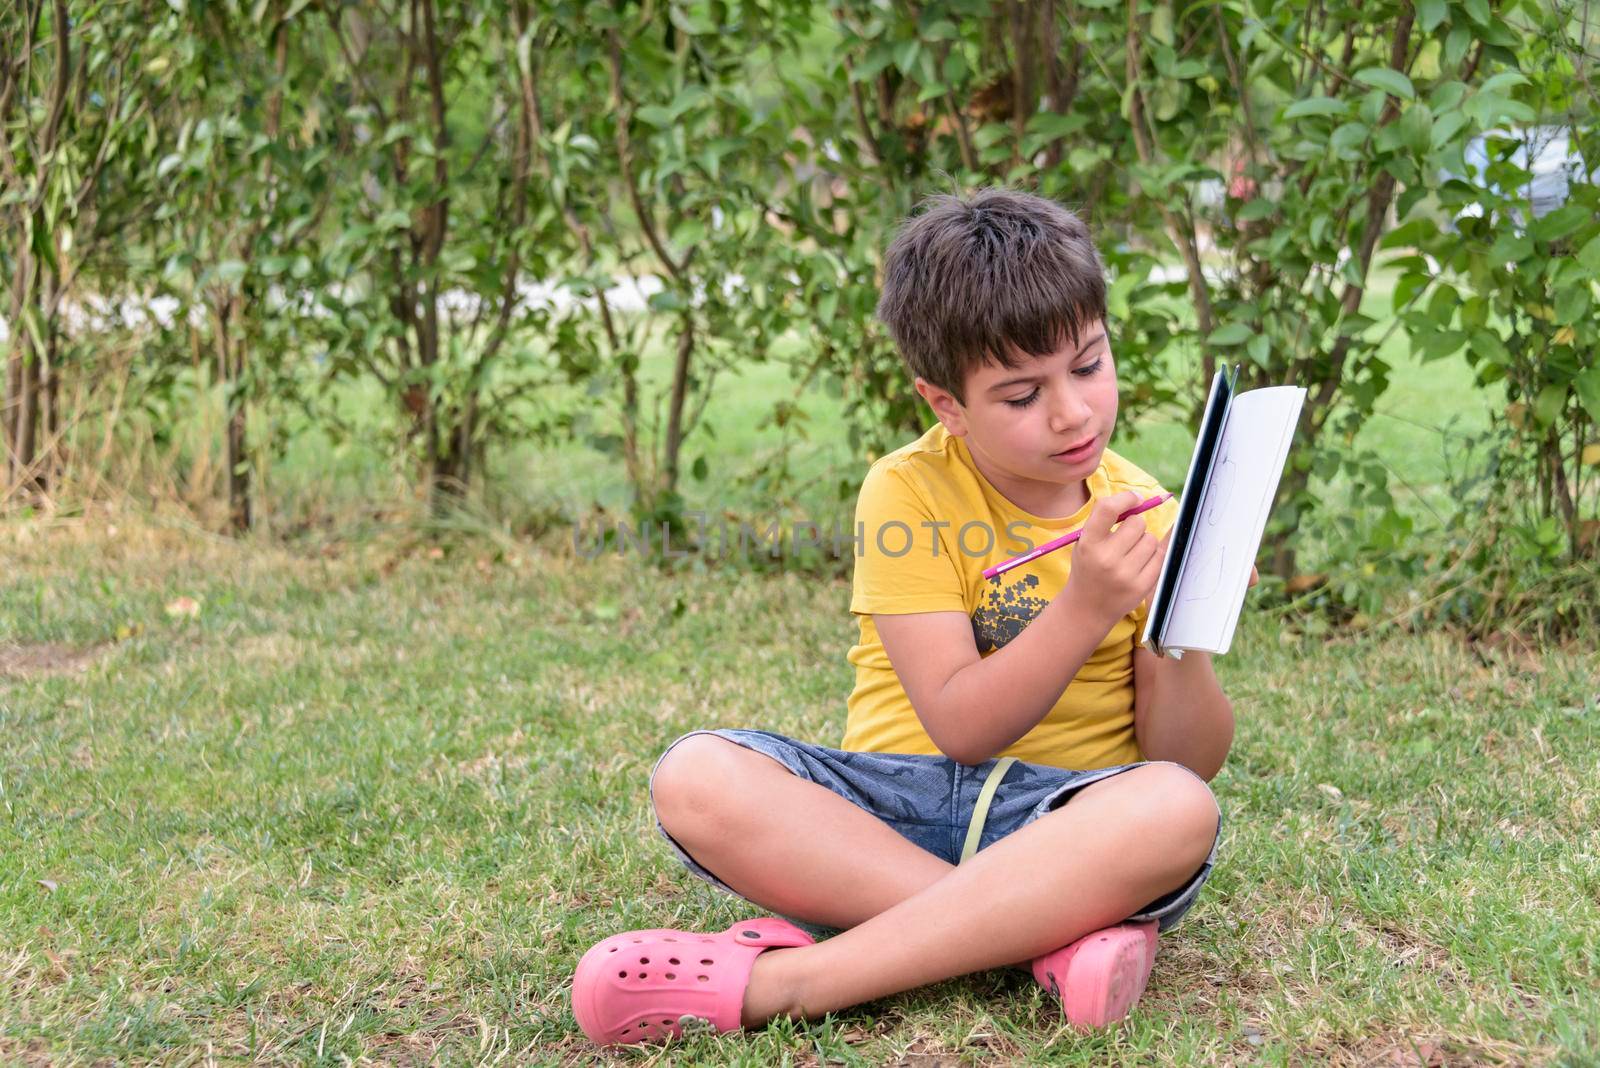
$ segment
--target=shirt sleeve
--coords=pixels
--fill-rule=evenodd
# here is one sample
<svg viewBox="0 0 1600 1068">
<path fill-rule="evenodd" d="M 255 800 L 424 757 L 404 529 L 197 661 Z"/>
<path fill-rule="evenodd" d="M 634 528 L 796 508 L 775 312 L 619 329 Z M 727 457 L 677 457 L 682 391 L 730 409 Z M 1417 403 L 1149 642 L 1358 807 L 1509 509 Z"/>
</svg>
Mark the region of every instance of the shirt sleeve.
<svg viewBox="0 0 1600 1068">
<path fill-rule="evenodd" d="M 954 554 L 955 534 L 947 520 L 942 524 L 926 498 L 899 470 L 889 465 L 873 465 L 864 480 L 858 498 L 855 515 L 859 542 L 854 569 L 850 610 L 853 614 L 908 614 L 939 611 L 966 611 L 962 579 Z"/>
</svg>

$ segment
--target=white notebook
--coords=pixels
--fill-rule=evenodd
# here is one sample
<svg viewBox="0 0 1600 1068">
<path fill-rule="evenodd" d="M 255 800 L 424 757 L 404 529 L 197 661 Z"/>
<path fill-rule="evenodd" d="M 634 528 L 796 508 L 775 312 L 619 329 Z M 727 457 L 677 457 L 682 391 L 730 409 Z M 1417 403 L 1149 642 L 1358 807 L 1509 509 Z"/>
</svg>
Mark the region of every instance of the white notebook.
<svg viewBox="0 0 1600 1068">
<path fill-rule="evenodd" d="M 1228 652 L 1247 589 L 1248 582 L 1306 393 L 1301 387 L 1271 387 L 1235 394 L 1236 374 L 1221 370 L 1215 376 L 1180 500 L 1179 516 L 1171 531 L 1167 556 L 1155 590 L 1142 642 L 1158 654 L 1179 657 L 1188 649 L 1219 654 Z"/>
</svg>

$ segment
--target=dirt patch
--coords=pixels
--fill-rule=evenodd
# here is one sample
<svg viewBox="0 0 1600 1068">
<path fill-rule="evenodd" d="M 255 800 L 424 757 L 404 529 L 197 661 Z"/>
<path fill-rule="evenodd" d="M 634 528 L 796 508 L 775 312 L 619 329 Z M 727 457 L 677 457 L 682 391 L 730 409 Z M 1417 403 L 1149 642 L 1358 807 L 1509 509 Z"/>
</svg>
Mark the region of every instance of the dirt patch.
<svg viewBox="0 0 1600 1068">
<path fill-rule="evenodd" d="M 37 643 L 25 645 L 0 644 L 0 678 L 27 679 L 81 674 L 105 655 L 107 645 L 75 646 L 64 643 Z"/>
<path fill-rule="evenodd" d="M 1299 1051 L 1303 1055 L 1315 1058 L 1314 1062 L 1342 1068 L 1452 1068 L 1459 1065 L 1486 1066 L 1513 1066 L 1547 1062 L 1559 1051 L 1545 1047 L 1528 1047 L 1474 1037 L 1379 1032 L 1349 1043 L 1338 1043 Z"/>
<path fill-rule="evenodd" d="M 56 1063 L 46 1042 L 37 1038 L 23 1040 L 0 1035 L 0 1057 L 5 1063 L 26 1066 L 47 1066 Z"/>
</svg>

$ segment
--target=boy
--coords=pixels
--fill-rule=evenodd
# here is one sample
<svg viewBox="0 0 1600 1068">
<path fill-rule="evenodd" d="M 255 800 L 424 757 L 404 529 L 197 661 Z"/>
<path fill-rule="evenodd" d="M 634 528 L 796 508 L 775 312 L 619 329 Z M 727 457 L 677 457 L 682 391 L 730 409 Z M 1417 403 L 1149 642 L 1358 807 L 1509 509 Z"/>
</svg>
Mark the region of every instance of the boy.
<svg viewBox="0 0 1600 1068">
<path fill-rule="evenodd" d="M 1019 963 L 1062 1000 L 1066 1019 L 1082 1028 L 1124 1017 L 1146 985 L 1157 937 L 1191 906 L 1213 863 L 1221 816 L 1208 787 L 1230 747 L 1234 715 L 1205 655 L 1163 661 L 1137 644 L 1177 507 L 1172 502 L 1115 526 L 1115 518 L 1161 488 L 1107 448 L 1117 417 L 1117 377 L 1106 331 L 1103 266 L 1082 222 L 1057 204 L 1023 193 L 987 189 L 967 199 L 935 196 L 890 245 L 879 311 L 939 425 L 871 466 L 857 502 L 859 546 L 851 602 L 861 636 L 848 655 L 857 672 L 842 749 L 828 749 L 761 731 L 696 732 L 674 742 L 658 761 L 650 783 L 660 830 L 695 874 L 782 916 L 843 932 L 822 942 L 785 919 L 752 920 L 715 935 L 661 930 L 613 935 L 587 952 L 574 978 L 573 1009 L 586 1034 L 602 1044 L 661 1038 L 687 1027 L 754 1028 L 777 1016 L 812 1017 L 966 972 Z M 1079 526 L 1081 541 L 986 581 L 981 570 Z"/>
</svg>

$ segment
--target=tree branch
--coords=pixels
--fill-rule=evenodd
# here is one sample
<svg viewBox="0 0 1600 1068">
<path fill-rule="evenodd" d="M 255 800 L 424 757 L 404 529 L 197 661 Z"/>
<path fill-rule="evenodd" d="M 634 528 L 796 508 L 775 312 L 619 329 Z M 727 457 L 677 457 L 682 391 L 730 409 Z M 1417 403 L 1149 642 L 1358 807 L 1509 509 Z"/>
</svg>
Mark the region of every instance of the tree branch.
<svg viewBox="0 0 1600 1068">
<path fill-rule="evenodd" d="M 1203 380 L 1209 380 L 1213 376 L 1215 360 L 1205 341 L 1214 330 L 1214 316 L 1192 227 L 1185 228 L 1164 198 L 1159 198 L 1157 205 L 1170 238 L 1177 247 L 1185 264 L 1192 302 L 1195 307 L 1203 354 Z M 1129 117 L 1141 163 L 1148 167 L 1156 164 L 1155 146 L 1144 125 L 1145 108 L 1140 81 L 1140 25 L 1137 14 L 1137 0 L 1128 0 L 1128 15 L 1126 61 L 1126 77 L 1131 97 Z"/>
<path fill-rule="evenodd" d="M 620 168 L 641 228 L 652 249 L 674 279 L 681 284 L 686 284 L 681 267 L 669 254 L 658 233 L 653 216 L 645 202 L 635 180 L 629 134 L 632 112 L 623 93 L 622 78 L 622 57 L 620 35 L 614 27 L 607 31 L 609 50 L 612 100 L 615 111 L 615 140 Z"/>
</svg>

